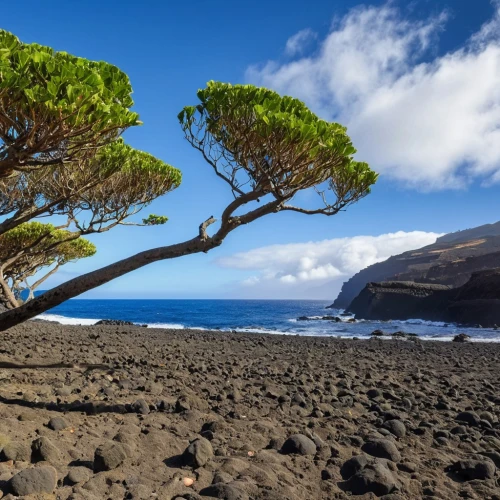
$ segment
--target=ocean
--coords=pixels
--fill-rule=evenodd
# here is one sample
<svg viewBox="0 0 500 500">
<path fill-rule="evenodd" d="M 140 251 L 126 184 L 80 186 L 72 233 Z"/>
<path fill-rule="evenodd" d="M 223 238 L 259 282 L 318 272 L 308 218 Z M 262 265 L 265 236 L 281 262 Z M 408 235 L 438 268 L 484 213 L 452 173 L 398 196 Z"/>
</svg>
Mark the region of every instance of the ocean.
<svg viewBox="0 0 500 500">
<path fill-rule="evenodd" d="M 337 316 L 344 312 L 325 308 L 332 302 L 312 300 L 84 300 L 72 299 L 38 317 L 70 325 L 91 325 L 102 319 L 119 319 L 147 325 L 152 328 L 194 329 L 313 336 L 333 336 L 345 338 L 369 338 L 372 331 L 379 329 L 389 333 L 400 331 L 416 334 L 423 339 L 449 341 L 458 333 L 465 333 L 471 336 L 473 341 L 500 342 L 500 331 L 483 328 L 466 328 L 451 324 L 438 323 L 419 320 L 381 322 L 377 321 L 360 321 L 349 323 L 349 316 L 341 316 L 342 322 L 322 320 L 321 316 L 330 315 Z M 309 320 L 298 320 L 306 316 Z"/>
</svg>

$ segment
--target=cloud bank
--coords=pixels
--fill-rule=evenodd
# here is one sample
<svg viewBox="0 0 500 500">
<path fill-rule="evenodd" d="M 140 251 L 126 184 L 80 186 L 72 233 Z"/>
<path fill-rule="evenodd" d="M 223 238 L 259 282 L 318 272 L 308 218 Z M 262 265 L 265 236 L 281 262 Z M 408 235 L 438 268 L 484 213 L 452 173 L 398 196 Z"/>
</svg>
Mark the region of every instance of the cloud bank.
<svg viewBox="0 0 500 500">
<path fill-rule="evenodd" d="M 273 61 L 247 69 L 247 80 L 302 99 L 324 118 L 337 120 L 347 126 L 358 151 L 357 158 L 368 162 L 380 173 L 415 188 L 426 190 L 462 188 L 477 180 L 487 184 L 500 182 L 500 3 L 495 1 L 496 14 L 458 50 L 435 57 L 440 34 L 448 20 L 447 13 L 421 21 L 406 19 L 392 3 L 379 7 L 363 6 L 352 10 L 332 27 L 326 38 L 318 42 L 317 50 L 310 56 L 301 56 L 311 41 L 311 30 L 302 30 L 287 41 L 286 55 L 296 57 L 283 63 Z"/>
<path fill-rule="evenodd" d="M 400 231 L 376 236 L 360 236 L 332 239 L 315 242 L 282 244 L 263 247 L 221 258 L 216 261 L 219 266 L 244 271 L 254 271 L 253 275 L 241 282 L 241 288 L 249 296 L 262 296 L 263 292 L 277 294 L 281 297 L 298 297 L 305 298 L 309 295 L 305 291 L 310 287 L 315 288 L 327 283 L 328 285 L 323 292 L 319 288 L 313 295 L 333 298 L 343 281 L 369 265 L 385 260 L 391 256 L 434 243 L 439 234 L 419 231 L 407 232 Z"/>
</svg>

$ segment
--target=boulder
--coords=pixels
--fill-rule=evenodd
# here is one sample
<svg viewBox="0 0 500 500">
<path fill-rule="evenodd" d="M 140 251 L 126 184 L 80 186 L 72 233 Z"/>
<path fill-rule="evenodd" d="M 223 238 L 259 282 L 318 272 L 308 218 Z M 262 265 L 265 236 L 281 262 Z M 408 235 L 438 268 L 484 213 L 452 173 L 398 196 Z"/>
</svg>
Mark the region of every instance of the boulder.
<svg viewBox="0 0 500 500">
<path fill-rule="evenodd" d="M 85 482 L 89 480 L 92 476 L 92 471 L 85 467 L 80 466 L 76 467 L 70 469 L 66 477 L 67 482 L 72 485 Z"/>
<path fill-rule="evenodd" d="M 10 481 L 10 487 L 13 493 L 18 496 L 34 495 L 39 494 L 51 494 L 55 490 L 57 483 L 57 473 L 54 467 L 48 466 L 42 466 L 29 469 L 25 469 L 13 476 Z"/>
<path fill-rule="evenodd" d="M 389 420 L 384 423 L 383 427 L 388 430 L 395 436 L 399 438 L 405 437 L 406 433 L 406 428 L 404 424 L 401 420 L 393 419 Z"/>
<path fill-rule="evenodd" d="M 464 422 L 472 426 L 479 426 L 481 421 L 481 420 L 478 414 L 472 411 L 463 411 L 465 412 L 461 412 L 456 416 L 455 420 L 460 422 Z"/>
<path fill-rule="evenodd" d="M 108 326 L 140 326 L 147 327 L 147 325 L 136 325 L 135 323 L 128 321 L 122 320 L 104 319 L 95 323 L 94 326 L 99 326 L 103 325 Z"/>
<path fill-rule="evenodd" d="M 4 461 L 8 461 L 8 460 L 29 462 L 31 459 L 31 450 L 29 445 L 21 442 L 8 442 L 3 448 L 0 454 L 0 458 Z"/>
<path fill-rule="evenodd" d="M 494 476 L 496 471 L 496 467 L 492 460 L 482 457 L 481 458 L 460 460 L 454 463 L 449 469 L 450 471 L 454 472 L 466 481 L 492 479 Z"/>
<path fill-rule="evenodd" d="M 116 468 L 121 465 L 128 456 L 127 448 L 122 443 L 111 441 L 102 445 L 95 450 L 94 457 L 94 471 L 97 472 L 108 471 Z"/>
<path fill-rule="evenodd" d="M 132 408 L 134 412 L 144 415 L 146 415 L 150 413 L 150 409 L 148 404 L 147 403 L 144 399 L 139 399 L 134 403 L 132 404 Z"/>
<path fill-rule="evenodd" d="M 186 464 L 195 468 L 202 467 L 211 460 L 214 454 L 212 446 L 210 442 L 206 439 L 202 437 L 194 440 L 186 449 L 183 454 L 184 461 Z"/>
<path fill-rule="evenodd" d="M 48 427 L 54 431 L 58 431 L 63 430 L 69 427 L 68 423 L 66 421 L 63 417 L 53 417 L 49 420 L 48 425 Z"/>
<path fill-rule="evenodd" d="M 345 462 L 342 466 L 340 470 L 341 475 L 344 480 L 348 479 L 361 470 L 369 464 L 368 458 L 364 455 L 359 455 L 351 458 Z"/>
<path fill-rule="evenodd" d="M 226 500 L 248 500 L 249 498 L 248 494 L 241 489 L 231 484 L 221 483 L 217 483 L 209 486 L 201 490 L 200 493 L 203 496 Z"/>
<path fill-rule="evenodd" d="M 387 439 L 376 439 L 378 440 L 367 441 L 362 447 L 362 451 L 372 456 L 376 457 L 390 460 L 394 462 L 398 462 L 401 460 L 401 456 L 397 448 L 393 442 Z"/>
<path fill-rule="evenodd" d="M 392 472 L 380 463 L 374 463 L 368 465 L 356 473 L 347 481 L 346 488 L 355 495 L 363 495 L 369 493 L 373 493 L 377 496 L 381 496 L 389 494 L 399 488 L 399 482 Z"/>
<path fill-rule="evenodd" d="M 286 454 L 314 455 L 315 455 L 317 450 L 316 445 L 311 439 L 304 435 L 300 434 L 296 434 L 291 436 L 286 440 L 281 449 L 281 453 Z"/>
<path fill-rule="evenodd" d="M 366 394 L 371 399 L 375 399 L 383 396 L 383 392 L 379 389 L 374 388 L 370 389 L 369 389 Z"/>
<path fill-rule="evenodd" d="M 33 441 L 31 447 L 32 451 L 31 458 L 33 462 L 44 461 L 54 464 L 57 464 L 61 458 L 60 453 L 56 446 L 52 443 L 50 439 L 46 437 L 40 437 Z"/>
</svg>

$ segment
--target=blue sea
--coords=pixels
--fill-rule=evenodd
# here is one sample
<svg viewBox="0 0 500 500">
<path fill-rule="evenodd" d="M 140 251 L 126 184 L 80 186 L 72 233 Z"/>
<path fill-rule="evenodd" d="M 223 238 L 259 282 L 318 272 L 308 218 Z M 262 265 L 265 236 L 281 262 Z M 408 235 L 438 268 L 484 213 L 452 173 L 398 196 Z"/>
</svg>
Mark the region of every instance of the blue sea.
<svg viewBox="0 0 500 500">
<path fill-rule="evenodd" d="M 328 315 L 338 316 L 343 312 L 326 308 L 331 302 L 310 300 L 83 300 L 73 299 L 38 317 L 45 319 L 57 321 L 63 324 L 84 325 L 91 325 L 102 319 L 119 319 L 147 325 L 152 328 L 196 329 L 312 336 L 333 336 L 345 338 L 368 338 L 373 330 L 380 329 L 388 333 L 399 331 L 415 333 L 424 339 L 435 340 L 450 340 L 458 333 L 466 333 L 477 341 L 500 341 L 500 331 L 489 329 L 466 328 L 455 325 L 417 320 L 383 322 L 375 321 L 358 321 L 354 323 L 348 323 L 349 316 L 341 316 L 342 322 L 338 323 L 319 319 L 323 316 Z M 307 321 L 297 319 L 300 317 L 309 317 Z"/>
</svg>

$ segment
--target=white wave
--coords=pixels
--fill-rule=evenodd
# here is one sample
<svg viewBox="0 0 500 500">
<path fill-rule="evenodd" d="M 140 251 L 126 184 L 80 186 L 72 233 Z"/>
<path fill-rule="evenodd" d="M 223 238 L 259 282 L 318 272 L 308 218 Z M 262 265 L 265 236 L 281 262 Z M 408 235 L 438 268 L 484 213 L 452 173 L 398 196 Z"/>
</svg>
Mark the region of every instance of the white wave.
<svg viewBox="0 0 500 500">
<path fill-rule="evenodd" d="M 280 331 L 271 329 L 261 328 L 254 328 L 248 327 L 250 328 L 237 328 L 225 330 L 226 331 L 233 331 L 241 333 L 258 333 L 265 334 L 286 335 L 297 335 L 299 334 L 295 332 L 285 331 Z"/>
<path fill-rule="evenodd" d="M 60 324 L 64 325 L 87 326 L 95 325 L 101 319 L 89 318 L 81 318 L 67 317 L 55 314 L 42 314 L 36 317 L 36 319 L 40 319 L 48 321 L 54 321 Z M 173 323 L 174 324 L 166 323 L 150 323 L 146 325 L 148 328 L 171 329 L 186 329 L 186 325 Z M 189 327 L 189 329 L 204 330 L 204 328 L 200 327 Z M 134 323 L 139 326 L 146 323 Z"/>
<path fill-rule="evenodd" d="M 99 319 L 85 318 L 77 318 L 67 317 L 55 314 L 43 314 L 36 316 L 36 319 L 40 319 L 48 321 L 54 321 L 61 324 L 66 325 L 93 325 L 100 320 Z"/>
<path fill-rule="evenodd" d="M 390 322 L 394 323 L 403 324 L 417 325 L 421 325 L 435 327 L 440 327 L 453 326 L 455 325 L 451 323 L 432 321 L 424 320 L 416 318 L 415 319 L 401 320 L 395 320 Z"/>
<path fill-rule="evenodd" d="M 182 324 L 172 323 L 148 323 L 147 326 L 148 328 L 167 329 L 184 329 L 188 328 L 186 326 Z M 189 329 L 203 330 L 203 328 L 189 327 Z"/>
</svg>

